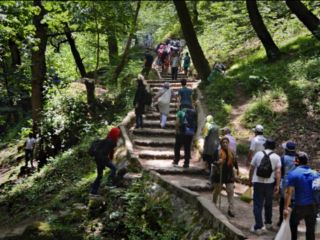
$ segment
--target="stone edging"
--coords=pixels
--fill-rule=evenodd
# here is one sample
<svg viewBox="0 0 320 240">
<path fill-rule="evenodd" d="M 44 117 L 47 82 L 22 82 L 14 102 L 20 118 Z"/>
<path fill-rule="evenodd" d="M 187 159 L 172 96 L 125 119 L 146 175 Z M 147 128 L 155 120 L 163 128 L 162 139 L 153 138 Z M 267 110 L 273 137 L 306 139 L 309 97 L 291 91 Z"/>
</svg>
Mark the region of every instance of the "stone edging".
<svg viewBox="0 0 320 240">
<path fill-rule="evenodd" d="M 163 187 L 181 198 L 191 205 L 196 206 L 201 216 L 209 220 L 212 225 L 213 229 L 217 230 L 218 232 L 222 232 L 228 240 L 241 240 L 246 238 L 243 232 L 230 223 L 226 216 L 223 214 L 221 212 L 209 199 L 202 197 L 197 193 L 166 180 L 166 179 L 162 177 L 159 173 L 152 171 L 147 171 L 153 179 Z"/>
</svg>

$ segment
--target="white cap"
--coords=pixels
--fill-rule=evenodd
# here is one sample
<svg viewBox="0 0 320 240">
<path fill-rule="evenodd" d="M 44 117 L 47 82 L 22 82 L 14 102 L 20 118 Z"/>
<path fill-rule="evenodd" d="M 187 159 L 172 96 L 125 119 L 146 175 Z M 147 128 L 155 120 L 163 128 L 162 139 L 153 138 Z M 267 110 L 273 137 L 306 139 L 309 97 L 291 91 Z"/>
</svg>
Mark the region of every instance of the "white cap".
<svg viewBox="0 0 320 240">
<path fill-rule="evenodd" d="M 262 125 L 259 124 L 255 126 L 256 127 L 252 129 L 253 131 L 258 132 L 263 132 L 264 129 Z"/>
</svg>

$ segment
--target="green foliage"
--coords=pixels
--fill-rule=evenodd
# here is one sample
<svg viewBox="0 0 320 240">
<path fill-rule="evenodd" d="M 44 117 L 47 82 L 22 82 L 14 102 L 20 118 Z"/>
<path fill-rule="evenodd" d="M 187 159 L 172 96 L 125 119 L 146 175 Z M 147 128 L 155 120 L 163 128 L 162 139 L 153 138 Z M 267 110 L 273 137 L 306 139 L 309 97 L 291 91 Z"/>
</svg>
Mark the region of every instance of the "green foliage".
<svg viewBox="0 0 320 240">
<path fill-rule="evenodd" d="M 233 102 L 235 90 L 236 88 L 234 79 L 221 75 L 211 81 L 208 86 L 201 86 L 204 90 L 205 97 L 207 105 L 209 110 L 213 115 L 215 120 L 218 124 L 222 126 L 227 124 L 229 120 L 229 115 L 231 111 L 231 103 Z"/>
<path fill-rule="evenodd" d="M 270 107 L 269 102 L 265 101 L 257 101 L 259 102 L 254 102 L 245 113 L 243 118 L 244 122 L 248 128 L 252 128 L 257 124 L 269 125 L 274 119 L 274 115 Z"/>
</svg>

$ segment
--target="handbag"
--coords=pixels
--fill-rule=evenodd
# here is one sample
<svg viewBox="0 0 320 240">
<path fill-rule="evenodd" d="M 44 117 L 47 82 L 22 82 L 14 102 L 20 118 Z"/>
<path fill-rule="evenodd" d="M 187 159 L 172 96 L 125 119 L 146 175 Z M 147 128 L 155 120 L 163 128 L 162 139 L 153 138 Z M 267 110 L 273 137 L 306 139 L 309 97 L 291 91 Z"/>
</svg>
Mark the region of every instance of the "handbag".
<svg viewBox="0 0 320 240">
<path fill-rule="evenodd" d="M 274 240 L 291 240 L 291 231 L 289 222 L 290 216 L 288 216 L 287 219 L 285 219 L 283 220 L 279 230 Z"/>
<path fill-rule="evenodd" d="M 240 200 L 244 201 L 245 202 L 250 203 L 253 198 L 252 197 L 252 187 L 248 187 L 246 191 L 241 195 Z"/>
</svg>

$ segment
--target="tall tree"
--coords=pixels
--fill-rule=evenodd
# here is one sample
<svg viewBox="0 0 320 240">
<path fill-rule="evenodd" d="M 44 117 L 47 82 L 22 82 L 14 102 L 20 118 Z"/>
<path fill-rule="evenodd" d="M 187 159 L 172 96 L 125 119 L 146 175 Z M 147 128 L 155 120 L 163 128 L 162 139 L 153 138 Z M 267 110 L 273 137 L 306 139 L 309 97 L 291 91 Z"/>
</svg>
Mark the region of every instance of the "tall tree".
<svg viewBox="0 0 320 240">
<path fill-rule="evenodd" d="M 320 20 L 310 11 L 307 8 L 300 0 L 286 0 L 286 3 L 289 8 L 310 31 L 319 41 L 320 39 Z"/>
<path fill-rule="evenodd" d="M 203 82 L 206 82 L 211 70 L 208 62 L 206 58 L 198 41 L 191 19 L 189 12 L 187 8 L 186 3 L 184 0 L 176 0 L 172 1 L 174 2 L 181 26 L 191 57 L 193 61 L 193 63 L 199 75 Z"/>
<path fill-rule="evenodd" d="M 130 47 L 131 45 L 132 39 L 136 30 L 137 21 L 140 8 L 141 4 L 141 2 L 142 1 L 138 0 L 136 9 L 132 24 L 131 28 L 126 45 L 124 52 L 121 59 L 114 72 L 113 75 L 112 79 L 116 82 L 119 76 L 128 60 L 128 56 Z"/>
<path fill-rule="evenodd" d="M 87 96 L 87 103 L 90 109 L 90 110 L 94 111 L 95 101 L 95 88 L 94 81 L 89 80 L 87 77 L 87 73 L 81 57 L 76 45 L 75 41 L 72 35 L 72 33 L 67 23 L 65 25 L 65 34 L 67 38 L 69 44 L 75 61 L 78 68 L 81 76 L 84 80 L 85 86 L 86 86 Z"/>
<path fill-rule="evenodd" d="M 278 59 L 280 56 L 280 51 L 279 49 L 274 42 L 264 23 L 261 15 L 258 9 L 256 0 L 246 0 L 246 4 L 251 24 L 253 27 L 258 37 L 261 41 L 265 49 L 268 59 L 272 61 Z"/>
<path fill-rule="evenodd" d="M 117 39 L 115 31 L 111 30 L 108 30 L 107 35 L 108 49 L 109 57 L 109 61 L 111 65 L 113 65 L 115 64 L 118 57 L 118 46 Z"/>
<path fill-rule="evenodd" d="M 39 40 L 38 46 L 32 49 L 31 57 L 32 65 L 31 63 L 32 81 L 32 97 L 31 101 L 32 107 L 33 131 L 36 133 L 38 133 L 39 124 L 41 119 L 41 114 L 43 107 L 43 84 L 45 80 L 46 76 L 46 60 L 45 55 L 47 43 L 48 36 L 47 35 L 47 31 L 48 27 L 46 23 L 42 23 L 45 15 L 46 15 L 46 11 L 42 4 L 42 0 L 34 0 L 33 3 L 34 6 L 39 8 L 40 10 L 39 14 L 35 14 L 33 17 L 33 23 L 35 27 L 35 38 Z"/>
</svg>

